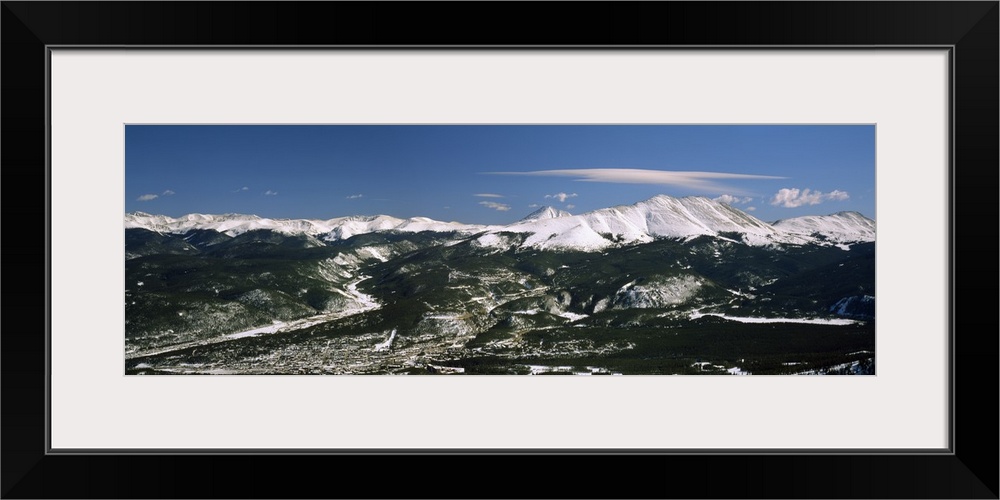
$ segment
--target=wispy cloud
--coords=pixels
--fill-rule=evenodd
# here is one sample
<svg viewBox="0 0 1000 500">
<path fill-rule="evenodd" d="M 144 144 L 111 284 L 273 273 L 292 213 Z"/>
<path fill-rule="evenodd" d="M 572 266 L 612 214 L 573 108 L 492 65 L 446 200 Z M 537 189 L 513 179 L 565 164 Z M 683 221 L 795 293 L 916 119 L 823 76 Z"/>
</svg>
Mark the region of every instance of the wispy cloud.
<svg viewBox="0 0 1000 500">
<path fill-rule="evenodd" d="M 750 197 L 739 197 L 728 194 L 724 194 L 718 197 L 712 199 L 715 201 L 729 205 L 748 203 L 754 198 Z"/>
<path fill-rule="evenodd" d="M 499 211 L 507 211 L 512 210 L 510 206 L 506 204 L 488 201 L 482 201 L 478 204 Z"/>
<path fill-rule="evenodd" d="M 757 208 L 754 206 L 750 206 L 745 208 L 745 211 L 750 212 L 755 211 Z"/>
<path fill-rule="evenodd" d="M 143 194 L 137 198 L 137 201 L 145 202 L 146 201 L 150 201 L 155 199 L 159 197 L 159 195 L 155 194 Z"/>
<path fill-rule="evenodd" d="M 232 192 L 236 193 L 246 191 L 250 190 L 249 189 L 249 187 L 246 186 L 239 188 Z"/>
<path fill-rule="evenodd" d="M 567 204 L 565 207 L 568 209 L 572 209 L 576 208 L 576 206 L 572 204 Z"/>
<path fill-rule="evenodd" d="M 491 198 L 504 198 L 504 196 L 502 195 L 490 193 L 480 193 L 478 194 L 477 194 L 472 195 L 476 197 Z"/>
<path fill-rule="evenodd" d="M 278 194 L 278 192 L 272 190 L 268 190 L 263 193 L 266 196 L 273 196 Z"/>
<path fill-rule="evenodd" d="M 345 198 L 347 199 L 358 199 L 363 197 L 363 194 L 353 194 L 355 195 L 350 195 Z"/>
<path fill-rule="evenodd" d="M 771 205 L 781 206 L 787 208 L 793 208 L 805 205 L 816 205 L 828 200 L 841 201 L 849 199 L 849 195 L 846 191 L 834 190 L 828 193 L 807 189 L 801 190 L 797 188 L 783 188 L 778 191 L 771 200 Z"/>
<path fill-rule="evenodd" d="M 568 194 L 563 192 L 552 195 L 547 195 L 543 196 L 547 199 L 550 198 L 558 199 L 561 202 L 565 202 L 569 198 L 575 197 L 579 196 L 575 193 Z"/>
<path fill-rule="evenodd" d="M 161 195 L 168 196 L 176 194 L 173 190 L 167 189 Z"/>
<path fill-rule="evenodd" d="M 486 174 L 503 175 L 547 176 L 573 177 L 576 181 L 676 186 L 704 192 L 715 193 L 726 192 L 746 194 L 738 189 L 719 183 L 718 180 L 747 179 L 785 179 L 786 177 L 763 175 L 720 172 L 688 171 L 674 171 L 642 169 L 608 168 L 596 169 L 567 169 L 518 172 L 485 172 Z"/>
<path fill-rule="evenodd" d="M 536 208 L 540 207 L 540 205 L 535 203 L 533 203 L 528 205 L 528 208 Z"/>
</svg>

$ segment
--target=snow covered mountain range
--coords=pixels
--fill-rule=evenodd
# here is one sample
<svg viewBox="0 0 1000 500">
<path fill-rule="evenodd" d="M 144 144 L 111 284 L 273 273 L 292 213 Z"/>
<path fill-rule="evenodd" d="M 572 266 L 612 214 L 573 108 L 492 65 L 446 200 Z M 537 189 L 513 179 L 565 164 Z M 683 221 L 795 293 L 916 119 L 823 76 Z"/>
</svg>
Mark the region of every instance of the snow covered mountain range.
<svg viewBox="0 0 1000 500">
<path fill-rule="evenodd" d="M 305 235 L 328 241 L 343 240 L 356 235 L 377 232 L 454 232 L 462 239 L 474 238 L 474 244 L 486 247 L 508 247 L 512 245 L 541 249 L 597 251 L 610 247 L 650 242 L 658 238 L 689 239 L 704 235 L 727 239 L 754 246 L 770 246 L 780 244 L 805 244 L 836 245 L 847 250 L 846 244 L 875 241 L 875 221 L 855 212 L 843 212 L 822 216 L 806 216 L 780 220 L 771 225 L 731 206 L 702 197 L 674 198 L 663 194 L 634 204 L 606 208 L 576 215 L 550 207 L 543 207 L 517 222 L 507 225 L 478 225 L 438 221 L 422 217 L 402 219 L 384 215 L 343 217 L 324 220 L 262 218 L 255 215 L 226 214 L 222 215 L 191 214 L 176 218 L 137 212 L 125 214 L 125 228 L 140 228 L 161 233 L 183 234 L 194 229 L 212 230 L 232 236 L 255 230 L 268 230 L 290 235 Z M 522 238 L 508 238 L 507 234 L 520 234 Z"/>
</svg>

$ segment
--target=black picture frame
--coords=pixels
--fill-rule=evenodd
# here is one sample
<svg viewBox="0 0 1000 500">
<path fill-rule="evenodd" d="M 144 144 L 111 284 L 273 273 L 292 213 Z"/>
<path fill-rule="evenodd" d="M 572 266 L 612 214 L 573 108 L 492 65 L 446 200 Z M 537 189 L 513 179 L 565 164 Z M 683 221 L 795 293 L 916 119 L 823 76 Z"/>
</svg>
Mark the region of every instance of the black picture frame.
<svg viewBox="0 0 1000 500">
<path fill-rule="evenodd" d="M 131 2 L 3 2 L 0 14 L 2 76 L 2 164 L 5 176 L 3 257 L 9 269 L 45 270 L 41 279 L 9 279 L 5 290 L 2 347 L 2 494 L 4 498 L 195 497 L 525 497 L 889 498 L 998 498 L 997 367 L 998 321 L 990 309 L 977 314 L 969 302 L 997 304 L 997 241 L 994 224 L 998 219 L 998 65 L 999 2 L 776 2 L 518 3 Z M 47 452 L 47 322 L 48 244 L 47 155 L 47 46 L 114 46 L 460 46 L 694 47 L 737 46 L 950 47 L 952 64 L 952 196 L 953 438 L 952 454 L 711 454 L 641 455 L 513 454 L 482 460 L 463 454 L 262 455 L 240 454 L 106 454 L 54 455 Z M 329 469 L 336 486 L 305 471 Z M 574 477 L 560 477 L 552 463 L 569 464 Z M 482 485 L 469 489 L 461 477 Z"/>
</svg>

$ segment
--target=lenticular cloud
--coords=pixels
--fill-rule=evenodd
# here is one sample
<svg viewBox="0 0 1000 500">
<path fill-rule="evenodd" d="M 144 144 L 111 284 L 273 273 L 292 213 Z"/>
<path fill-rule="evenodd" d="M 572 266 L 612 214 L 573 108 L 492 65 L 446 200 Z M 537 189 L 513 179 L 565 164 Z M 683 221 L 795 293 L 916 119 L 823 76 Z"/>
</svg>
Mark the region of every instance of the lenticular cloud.
<svg viewBox="0 0 1000 500">
<path fill-rule="evenodd" d="M 751 174 L 744 174 L 721 172 L 687 171 L 673 171 L 642 169 L 605 168 L 597 169 L 568 169 L 519 172 L 487 172 L 490 174 L 505 175 L 551 176 L 574 177 L 576 181 L 678 186 L 697 190 L 721 192 L 728 191 L 736 191 L 715 181 L 724 179 L 785 179 L 786 177 Z"/>
</svg>

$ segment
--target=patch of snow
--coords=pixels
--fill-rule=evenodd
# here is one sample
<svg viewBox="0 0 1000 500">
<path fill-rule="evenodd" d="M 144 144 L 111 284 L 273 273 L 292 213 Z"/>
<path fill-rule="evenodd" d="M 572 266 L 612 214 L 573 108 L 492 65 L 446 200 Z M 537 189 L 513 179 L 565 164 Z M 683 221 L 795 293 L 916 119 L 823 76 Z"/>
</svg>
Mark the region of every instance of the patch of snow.
<svg viewBox="0 0 1000 500">
<path fill-rule="evenodd" d="M 378 344 L 373 348 L 373 352 L 382 352 L 391 349 L 392 343 L 396 336 L 398 330 L 393 329 L 388 339 L 384 342 Z"/>
<path fill-rule="evenodd" d="M 750 317 L 739 317 L 713 313 L 704 314 L 699 311 L 693 311 L 689 314 L 691 319 L 696 319 L 702 317 L 713 316 L 732 321 L 744 323 L 787 323 L 810 324 L 845 325 L 854 324 L 858 321 L 848 319 L 830 318 L 772 318 Z"/>
<path fill-rule="evenodd" d="M 434 369 L 441 374 L 460 374 L 465 372 L 465 369 L 460 367 L 450 367 L 446 366 L 432 365 L 426 365 Z"/>
<path fill-rule="evenodd" d="M 275 333 L 285 326 L 286 326 L 286 323 L 279 321 L 275 321 L 270 325 L 240 332 L 225 335 L 225 338 L 234 339 L 257 336 L 263 334 Z"/>
<path fill-rule="evenodd" d="M 513 244 L 510 238 L 496 233 L 487 233 L 473 240 L 473 243 L 478 246 L 483 247 L 502 249 L 509 247 Z"/>
<path fill-rule="evenodd" d="M 369 276 L 362 276 L 356 280 L 348 284 L 346 288 L 348 293 L 356 301 L 357 307 L 349 308 L 353 314 L 377 309 L 382 306 L 371 296 L 358 291 L 357 286 L 358 288 L 359 283 L 370 278 Z"/>
<path fill-rule="evenodd" d="M 555 315 L 571 320 L 569 321 L 577 321 L 589 317 L 588 315 L 584 314 L 578 314 L 570 312 L 562 312 Z"/>
<path fill-rule="evenodd" d="M 361 249 L 365 251 L 374 258 L 382 262 L 385 262 L 389 260 L 389 258 L 381 253 L 378 248 L 374 247 L 365 247 Z"/>
<path fill-rule="evenodd" d="M 558 366 L 536 365 L 527 365 L 530 370 L 530 375 L 538 375 L 543 373 L 556 372 L 565 372 L 567 373 L 572 372 L 573 366 Z"/>
<path fill-rule="evenodd" d="M 422 317 L 425 319 L 444 320 L 452 320 L 457 319 L 458 314 L 452 314 L 432 315 L 428 314 Z"/>
<path fill-rule="evenodd" d="M 605 310 L 608 306 L 609 302 L 609 298 L 603 298 L 598 301 L 595 305 L 593 311 L 595 314 Z"/>
<path fill-rule="evenodd" d="M 537 314 L 541 312 L 541 310 L 537 308 L 533 308 L 526 310 L 512 311 L 512 314 L 519 315 L 533 315 Z"/>
<path fill-rule="evenodd" d="M 855 374 L 860 373 L 860 361 L 853 361 L 851 362 L 843 363 L 828 367 L 813 369 L 795 373 L 797 375 L 825 375 L 832 371 L 839 371 L 848 369 Z"/>
</svg>

